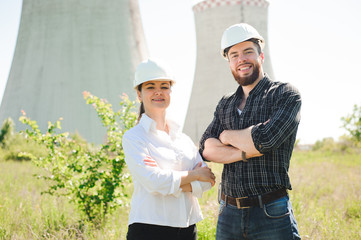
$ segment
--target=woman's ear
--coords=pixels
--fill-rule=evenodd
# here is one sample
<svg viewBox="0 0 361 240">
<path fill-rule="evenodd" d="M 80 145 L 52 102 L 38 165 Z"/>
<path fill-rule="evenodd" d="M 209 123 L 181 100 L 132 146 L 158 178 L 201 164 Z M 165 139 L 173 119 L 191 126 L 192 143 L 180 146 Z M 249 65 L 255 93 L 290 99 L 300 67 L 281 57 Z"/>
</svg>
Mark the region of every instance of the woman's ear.
<svg viewBox="0 0 361 240">
<path fill-rule="evenodd" d="M 141 93 L 138 89 L 137 92 L 138 99 L 141 103 L 142 102 Z"/>
</svg>

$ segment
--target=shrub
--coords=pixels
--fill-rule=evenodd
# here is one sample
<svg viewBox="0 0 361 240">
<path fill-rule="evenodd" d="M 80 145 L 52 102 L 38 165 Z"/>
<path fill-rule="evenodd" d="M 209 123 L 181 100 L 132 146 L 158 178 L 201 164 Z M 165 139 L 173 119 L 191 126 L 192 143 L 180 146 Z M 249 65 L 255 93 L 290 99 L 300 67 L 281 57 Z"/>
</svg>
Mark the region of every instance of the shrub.
<svg viewBox="0 0 361 240">
<path fill-rule="evenodd" d="M 7 131 L 2 128 L 2 143 L 0 149 L 0 159 L 3 160 L 30 161 L 33 157 L 42 157 L 46 155 L 46 149 L 42 146 L 38 144 L 30 139 L 26 139 L 22 134 L 12 131 L 8 130 L 11 128 L 6 127 Z M 15 123 L 14 125 L 12 121 L 12 125 L 11 129 L 14 129 Z M 7 124 L 5 119 L 3 126 Z"/>
<path fill-rule="evenodd" d="M 317 140 L 315 144 L 313 145 L 312 150 L 315 151 L 321 150 L 322 151 L 335 151 L 336 149 L 336 143 L 333 138 L 329 137 L 330 138 L 324 138 L 321 140 Z"/>
<path fill-rule="evenodd" d="M 74 202 L 84 215 L 84 220 L 87 220 L 99 227 L 105 220 L 106 215 L 122 204 L 122 198 L 125 197 L 121 188 L 124 188 L 124 182 L 128 180 L 129 176 L 122 172 L 125 164 L 122 146 L 122 137 L 125 131 L 134 126 L 136 119 L 136 114 L 132 111 L 135 106 L 135 102 L 131 101 L 124 95 L 120 104 L 122 108 L 117 112 L 112 111 L 112 105 L 105 100 L 92 95 L 88 92 L 84 92 L 83 94 L 87 104 L 91 104 L 95 109 L 103 124 L 107 130 L 107 142 L 96 149 L 90 147 L 87 143 L 76 138 L 70 138 L 69 133 L 65 132 L 60 134 L 56 133 L 56 129 L 61 129 L 61 119 L 54 123 L 49 123 L 47 132 L 42 134 L 36 122 L 26 117 L 25 112 L 20 119 L 21 122 L 31 127 L 25 131 L 26 136 L 34 140 L 47 148 L 47 156 L 42 158 L 33 158 L 35 164 L 47 170 L 48 174 L 39 176 L 50 183 L 50 188 L 44 192 L 53 195 L 61 195 L 66 196 L 73 202 Z"/>
<path fill-rule="evenodd" d="M 10 118 L 6 118 L 8 119 L 4 120 L 1 128 L 0 135 L 0 146 L 3 148 L 7 147 L 9 144 L 9 142 L 14 134 L 14 123 L 12 119 Z"/>
<path fill-rule="evenodd" d="M 361 104 L 360 106 L 354 105 L 353 112 L 345 117 L 342 117 L 341 120 L 343 123 L 343 128 L 349 133 L 351 137 L 355 142 L 360 143 L 361 141 Z"/>
</svg>

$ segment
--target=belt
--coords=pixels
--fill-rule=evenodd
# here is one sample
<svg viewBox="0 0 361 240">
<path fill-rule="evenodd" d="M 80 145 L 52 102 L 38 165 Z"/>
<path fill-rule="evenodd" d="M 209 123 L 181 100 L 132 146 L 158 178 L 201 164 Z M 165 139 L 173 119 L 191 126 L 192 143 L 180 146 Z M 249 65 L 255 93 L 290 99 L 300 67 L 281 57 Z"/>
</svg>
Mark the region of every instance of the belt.
<svg viewBox="0 0 361 240">
<path fill-rule="evenodd" d="M 265 204 L 266 204 L 275 200 L 283 197 L 287 195 L 287 190 L 283 188 L 275 191 L 252 197 L 244 197 L 236 198 L 229 196 L 225 195 L 222 191 L 221 199 L 227 203 L 225 204 L 231 204 L 229 205 L 237 206 L 238 209 L 254 207 L 259 206 L 262 208 L 264 203 Z"/>
</svg>

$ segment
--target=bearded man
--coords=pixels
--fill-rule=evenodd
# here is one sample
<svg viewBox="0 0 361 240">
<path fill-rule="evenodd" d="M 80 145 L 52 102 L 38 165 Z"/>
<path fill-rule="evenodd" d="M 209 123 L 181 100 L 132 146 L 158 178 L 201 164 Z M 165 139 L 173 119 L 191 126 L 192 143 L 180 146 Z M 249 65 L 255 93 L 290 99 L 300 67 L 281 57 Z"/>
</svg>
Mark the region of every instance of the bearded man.
<svg viewBox="0 0 361 240">
<path fill-rule="evenodd" d="M 244 23 L 233 25 L 226 29 L 222 37 L 221 48 L 223 56 L 228 62 L 231 71 L 239 86 L 235 93 L 224 96 L 218 103 L 213 119 L 200 140 L 200 153 L 205 160 L 224 164 L 220 189 L 220 205 L 216 236 L 216 240 L 235 239 L 265 239 L 269 240 L 294 239 L 300 239 L 296 222 L 287 191 L 292 190 L 288 171 L 300 119 L 301 97 L 297 89 L 288 83 L 274 82 L 263 71 L 262 65 L 264 60 L 264 39 L 253 27 Z"/>
</svg>

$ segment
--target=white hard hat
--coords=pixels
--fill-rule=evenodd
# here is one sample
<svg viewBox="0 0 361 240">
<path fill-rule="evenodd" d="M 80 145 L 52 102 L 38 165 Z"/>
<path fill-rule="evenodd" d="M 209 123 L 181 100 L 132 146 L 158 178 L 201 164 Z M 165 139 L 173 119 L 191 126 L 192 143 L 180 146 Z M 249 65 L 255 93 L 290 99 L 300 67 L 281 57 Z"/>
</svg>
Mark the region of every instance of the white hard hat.
<svg viewBox="0 0 361 240">
<path fill-rule="evenodd" d="M 152 59 L 147 59 L 139 64 L 136 69 L 135 76 L 134 84 L 133 86 L 135 89 L 141 84 L 148 81 L 161 81 L 168 80 L 172 83 L 171 84 L 175 83 L 174 77 L 172 75 L 169 66 L 168 66 L 164 63 L 158 60 Z"/>
<path fill-rule="evenodd" d="M 223 57 L 226 57 L 224 51 L 225 49 L 241 42 L 243 42 L 252 39 L 258 39 L 261 49 L 263 49 L 265 44 L 263 37 L 260 35 L 256 29 L 248 24 L 244 23 L 238 23 L 240 24 L 235 24 L 231 26 L 225 30 L 222 36 L 221 43 L 221 53 Z"/>
</svg>

